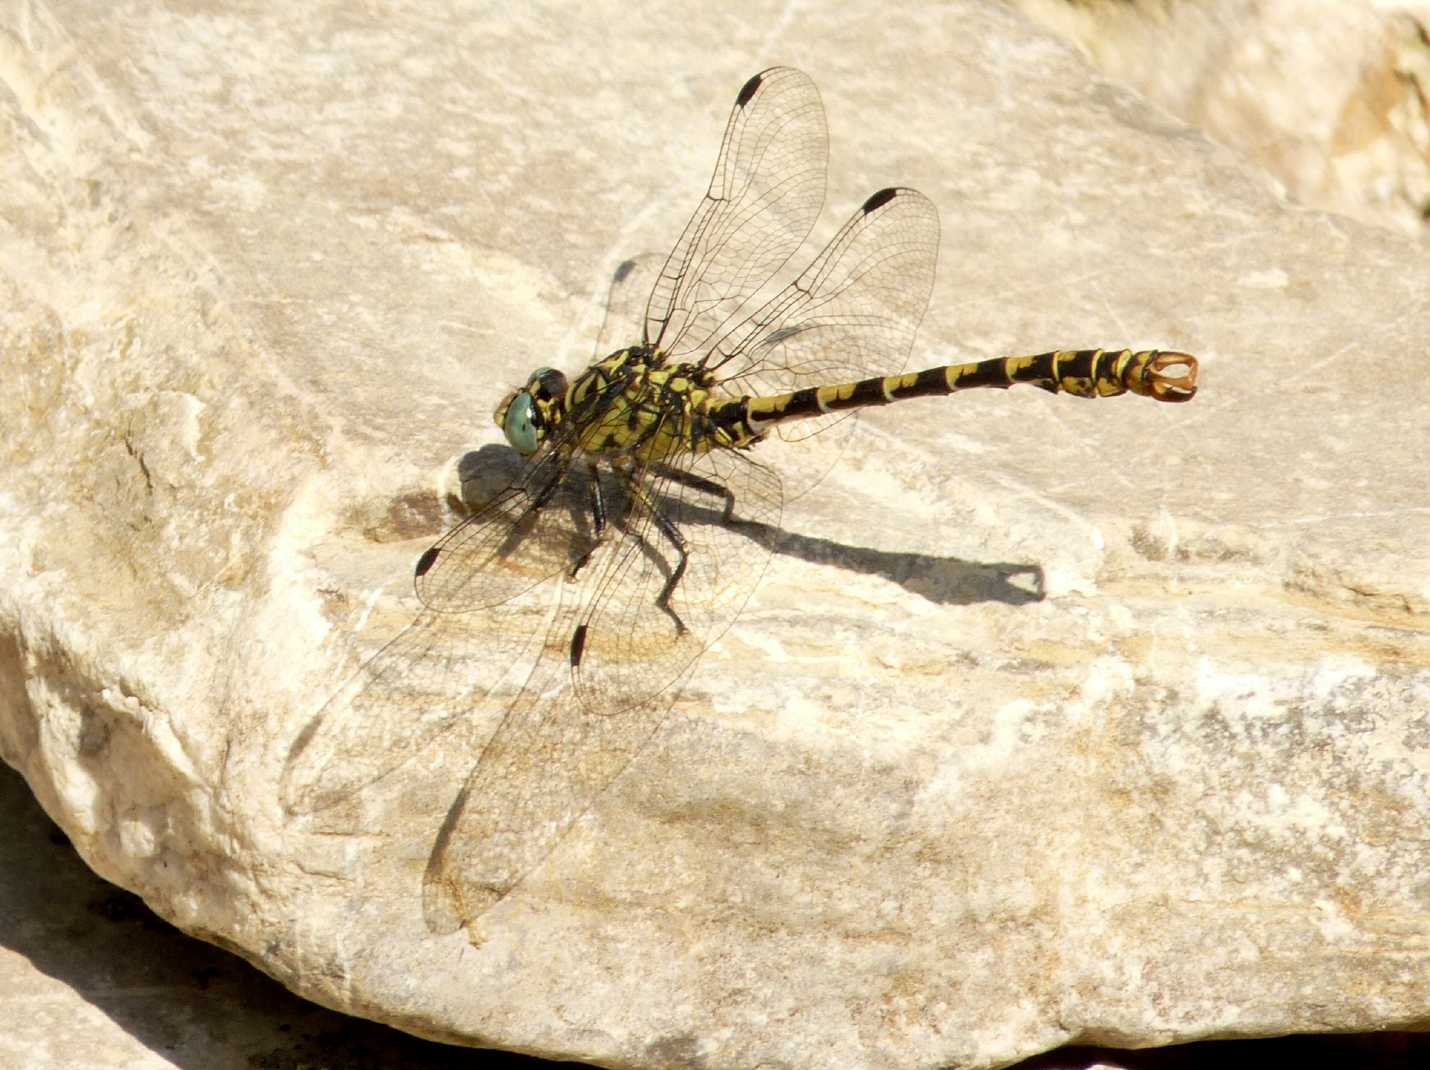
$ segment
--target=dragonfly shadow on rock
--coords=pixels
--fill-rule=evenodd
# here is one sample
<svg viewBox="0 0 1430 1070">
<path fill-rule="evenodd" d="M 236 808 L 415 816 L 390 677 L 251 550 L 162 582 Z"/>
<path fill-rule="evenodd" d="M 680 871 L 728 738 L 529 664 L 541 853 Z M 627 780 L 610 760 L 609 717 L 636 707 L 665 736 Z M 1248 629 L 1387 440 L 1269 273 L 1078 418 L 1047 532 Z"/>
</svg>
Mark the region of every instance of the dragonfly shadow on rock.
<svg viewBox="0 0 1430 1070">
<path fill-rule="evenodd" d="M 1035 563 L 981 562 L 915 552 L 881 550 L 798 533 L 760 522 L 735 520 L 729 526 L 767 553 L 775 553 L 887 580 L 928 601 L 943 605 L 964 605 L 987 602 L 1021 605 L 1041 601 L 1045 596 L 1043 567 Z M 464 508 L 475 509 L 513 481 L 527 462 L 510 447 L 490 444 L 464 454 L 457 463 Z M 711 524 L 721 520 L 713 509 L 702 519 Z"/>
<path fill-rule="evenodd" d="M 1014 606 L 1043 600 L 1044 594 L 1044 574 L 1040 564 L 988 563 L 913 552 L 887 551 L 774 529 L 762 524 L 743 525 L 750 535 L 777 553 L 889 580 L 930 602 L 945 605 L 965 605 L 983 602 L 1000 602 Z"/>
</svg>

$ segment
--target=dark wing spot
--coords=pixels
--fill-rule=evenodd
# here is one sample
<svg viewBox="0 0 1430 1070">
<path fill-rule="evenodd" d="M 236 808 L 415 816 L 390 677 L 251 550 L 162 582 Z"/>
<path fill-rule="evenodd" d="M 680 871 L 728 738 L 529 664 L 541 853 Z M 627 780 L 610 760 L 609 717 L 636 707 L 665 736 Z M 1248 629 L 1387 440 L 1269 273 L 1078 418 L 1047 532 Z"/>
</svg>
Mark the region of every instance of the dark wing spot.
<svg viewBox="0 0 1430 1070">
<path fill-rule="evenodd" d="M 433 545 L 423 552 L 416 565 L 415 572 L 415 577 L 419 578 L 423 576 L 428 572 L 435 562 L 439 554 L 439 548 Z"/>
<path fill-rule="evenodd" d="M 577 626 L 572 635 L 569 653 L 570 664 L 574 668 L 579 666 L 583 654 L 587 631 L 587 625 L 583 623 Z"/>
<path fill-rule="evenodd" d="M 876 210 L 891 201 L 899 193 L 898 189 L 893 187 L 880 190 L 871 195 L 863 205 L 861 211 L 867 214 Z"/>
<path fill-rule="evenodd" d="M 741 89 L 737 97 L 736 108 L 744 107 L 756 93 L 764 78 L 765 71 L 750 78 Z"/>
</svg>

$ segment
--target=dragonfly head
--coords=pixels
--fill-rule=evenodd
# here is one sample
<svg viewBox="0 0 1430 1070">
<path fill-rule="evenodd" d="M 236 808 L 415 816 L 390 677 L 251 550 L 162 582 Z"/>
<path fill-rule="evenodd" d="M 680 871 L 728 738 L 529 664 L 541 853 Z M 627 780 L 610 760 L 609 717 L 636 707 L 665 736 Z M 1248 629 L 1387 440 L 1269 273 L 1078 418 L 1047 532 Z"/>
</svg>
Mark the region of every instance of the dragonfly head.
<svg viewBox="0 0 1430 1070">
<path fill-rule="evenodd" d="M 567 392 L 568 380 L 562 372 L 547 368 L 540 368 L 533 372 L 524 386 L 508 395 L 493 413 L 494 420 L 502 429 L 509 444 L 519 453 L 525 456 L 535 453 L 549 432 L 560 420 L 560 408 Z"/>
</svg>

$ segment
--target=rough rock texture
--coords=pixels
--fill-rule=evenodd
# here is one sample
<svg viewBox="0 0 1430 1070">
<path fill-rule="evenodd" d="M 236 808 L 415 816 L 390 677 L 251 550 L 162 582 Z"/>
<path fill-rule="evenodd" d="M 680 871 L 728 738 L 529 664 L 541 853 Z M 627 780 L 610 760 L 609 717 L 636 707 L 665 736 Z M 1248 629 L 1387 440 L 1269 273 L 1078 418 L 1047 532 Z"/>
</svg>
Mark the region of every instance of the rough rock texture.
<svg viewBox="0 0 1430 1070">
<path fill-rule="evenodd" d="M 308 1066 L 363 1070 L 551 1070 L 555 1064 L 506 1053 L 480 1053 L 425 1041 L 374 1023 L 336 1014 L 294 996 L 228 952 L 189 938 L 155 917 L 136 897 L 102 881 L 80 862 L 63 836 L 45 816 L 17 772 L 0 765 L 0 1011 L 0 1069 L 13 1070 L 295 1070 Z"/>
<path fill-rule="evenodd" d="M 0 748 L 94 868 L 182 927 L 237 951 L 306 996 L 432 1036 L 635 1067 L 994 1066 L 1074 1039 L 1140 1045 L 1215 1036 L 1430 1026 L 1429 663 L 1424 256 L 1409 240 L 1287 205 L 1240 161 L 1109 81 L 1002 6 L 970 3 L 826 15 L 775 8 L 648 15 L 385 6 L 380 17 L 339 4 L 292 13 L 21 5 L 5 13 L 0 420 L 8 453 L 0 486 Z M 649 746 L 515 892 L 463 932 L 434 937 L 422 919 L 421 875 L 474 754 L 502 711 L 490 707 L 330 821 L 291 820 L 278 798 L 291 745 L 347 674 L 416 612 L 405 576 L 446 522 L 462 452 L 497 440 L 486 413 L 535 364 L 583 365 L 616 264 L 672 241 L 701 193 L 734 89 L 776 60 L 805 67 L 824 91 L 833 145 L 826 233 L 872 189 L 895 182 L 921 187 L 943 211 L 944 252 L 916 363 L 1091 343 L 1178 346 L 1203 359 L 1203 394 L 1180 409 L 1127 398 L 1093 404 L 1025 391 L 905 405 L 871 417 L 842 454 L 818 439 L 760 453 L 794 478 L 832 470 L 783 512 L 789 538 L 737 626 L 710 652 Z"/>
<path fill-rule="evenodd" d="M 582 1063 L 554 1063 L 514 1054 L 431 1043 L 375 1023 L 333 1013 L 290 994 L 228 952 L 187 937 L 154 916 L 136 897 L 102 881 L 78 859 L 62 834 L 48 820 L 17 772 L 0 767 L 0 979 L 0 1069 L 19 1070 L 296 1070 L 318 1067 L 352 1070 L 573 1070 Z M 1268 1065 L 1306 1065 L 1317 1054 L 1321 1065 L 1354 1066 L 1362 1070 L 1395 1070 L 1430 1056 L 1430 1034 L 1379 1034 L 1333 1037 L 1305 1036 L 1236 1042 L 1217 1041 L 1133 1052 L 1078 1048 L 1046 1053 L 1018 1066 L 1017 1070 L 1195 1070 L 1212 1059 L 1225 1070 L 1254 1069 Z"/>
<path fill-rule="evenodd" d="M 1298 201 L 1423 236 L 1430 217 L 1430 4 L 1423 0 L 1381 0 L 1375 3 L 1312 3 L 1296 0 L 1012 0 L 1020 10 L 1072 40 L 1109 76 L 1126 82 L 1157 103 L 1235 149 L 1279 179 Z"/>
</svg>

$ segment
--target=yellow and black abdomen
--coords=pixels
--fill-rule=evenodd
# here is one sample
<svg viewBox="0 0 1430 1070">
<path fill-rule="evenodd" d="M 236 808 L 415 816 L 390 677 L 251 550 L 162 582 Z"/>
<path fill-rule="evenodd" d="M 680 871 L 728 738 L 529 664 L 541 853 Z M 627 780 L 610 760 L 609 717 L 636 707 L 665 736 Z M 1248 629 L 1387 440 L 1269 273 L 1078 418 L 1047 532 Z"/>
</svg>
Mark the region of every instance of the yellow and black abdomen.
<svg viewBox="0 0 1430 1070">
<path fill-rule="evenodd" d="M 1060 350 L 1032 356 L 1010 357 L 936 367 L 912 373 L 804 389 L 781 395 L 749 398 L 739 404 L 738 421 L 731 410 L 725 419 L 754 438 L 780 423 L 920 397 L 942 396 L 974 388 L 1006 388 L 1023 383 L 1054 392 L 1089 398 L 1108 397 L 1130 392 L 1165 402 L 1188 401 L 1196 392 L 1197 359 L 1178 351 L 1144 350 Z"/>
</svg>

